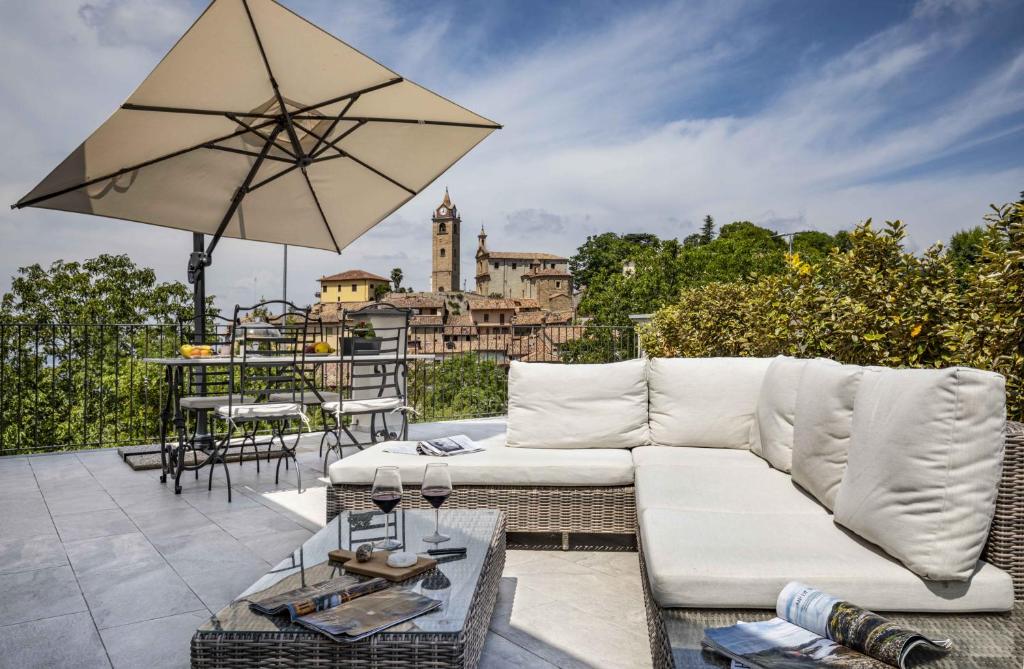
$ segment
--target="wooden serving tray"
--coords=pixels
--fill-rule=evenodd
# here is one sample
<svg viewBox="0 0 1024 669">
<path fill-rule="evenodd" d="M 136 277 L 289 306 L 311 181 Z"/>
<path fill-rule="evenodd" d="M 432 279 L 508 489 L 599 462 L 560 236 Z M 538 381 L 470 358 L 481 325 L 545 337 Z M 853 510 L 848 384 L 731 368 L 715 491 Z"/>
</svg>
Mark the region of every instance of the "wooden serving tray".
<svg viewBox="0 0 1024 669">
<path fill-rule="evenodd" d="M 386 565 L 386 561 L 390 551 L 374 551 L 371 555 L 371 559 L 367 562 L 357 562 L 355 551 L 340 549 L 329 551 L 328 556 L 331 561 L 343 564 L 344 568 L 347 572 L 373 577 L 381 577 L 393 582 L 399 582 L 404 581 L 428 571 L 437 565 L 437 560 L 420 556 L 415 564 L 404 568 L 397 568 Z"/>
</svg>

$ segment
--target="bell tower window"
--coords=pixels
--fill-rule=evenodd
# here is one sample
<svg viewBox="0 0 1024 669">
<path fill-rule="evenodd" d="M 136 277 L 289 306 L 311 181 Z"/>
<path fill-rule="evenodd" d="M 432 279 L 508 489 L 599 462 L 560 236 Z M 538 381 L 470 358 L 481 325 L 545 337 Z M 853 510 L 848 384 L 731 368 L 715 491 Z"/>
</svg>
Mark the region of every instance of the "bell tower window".
<svg viewBox="0 0 1024 669">
<path fill-rule="evenodd" d="M 442 258 L 446 256 L 446 249 L 442 248 L 439 250 L 439 254 Z"/>
<path fill-rule="evenodd" d="M 447 231 L 446 225 L 444 222 L 440 222 L 438 226 L 438 232 L 442 234 L 446 233 Z"/>
</svg>

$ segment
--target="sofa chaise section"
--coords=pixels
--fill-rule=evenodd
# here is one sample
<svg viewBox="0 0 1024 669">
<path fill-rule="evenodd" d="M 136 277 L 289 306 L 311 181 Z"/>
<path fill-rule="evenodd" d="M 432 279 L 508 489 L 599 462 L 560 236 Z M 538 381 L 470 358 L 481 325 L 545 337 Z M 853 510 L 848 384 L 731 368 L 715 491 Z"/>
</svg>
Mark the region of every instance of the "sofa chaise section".
<svg viewBox="0 0 1024 669">
<path fill-rule="evenodd" d="M 418 492 L 425 464 L 443 461 L 449 465 L 454 492 L 444 508 L 498 508 L 507 514 L 507 531 L 511 534 L 558 534 L 557 544 L 567 545 L 570 535 L 621 535 L 632 545 L 636 524 L 632 457 L 627 449 L 593 448 L 558 449 L 514 448 L 506 446 L 503 422 L 488 421 L 491 430 L 485 438 L 469 434 L 488 450 L 480 453 L 446 458 L 402 455 L 384 452 L 385 444 L 378 444 L 337 461 L 330 466 L 327 506 L 328 520 L 344 510 L 373 508 L 368 496 L 376 468 L 385 465 L 399 466 L 406 491 L 402 504 L 404 508 L 430 508 Z M 448 428 L 467 430 L 467 423 Z"/>
</svg>

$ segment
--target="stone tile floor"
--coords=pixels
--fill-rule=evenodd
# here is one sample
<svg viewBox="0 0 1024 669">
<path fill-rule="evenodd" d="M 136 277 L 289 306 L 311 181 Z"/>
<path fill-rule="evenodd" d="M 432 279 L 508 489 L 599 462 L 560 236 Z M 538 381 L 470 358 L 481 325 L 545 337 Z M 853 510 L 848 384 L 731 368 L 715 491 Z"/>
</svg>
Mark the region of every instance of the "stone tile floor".
<svg viewBox="0 0 1024 669">
<path fill-rule="evenodd" d="M 317 452 L 318 436 L 304 441 L 299 456 L 305 490 L 297 493 L 294 470 L 282 473 L 281 485 L 274 485 L 274 468 L 264 466 L 258 475 L 254 463 L 230 464 L 233 501 L 228 503 L 222 469 L 215 472 L 213 491 L 208 493 L 205 469 L 199 479 L 183 477 L 183 494 L 174 496 L 172 486 L 159 484 L 157 471 L 133 472 L 113 450 L 75 452 L 41 456 L 0 458 L 0 667 L 188 667 L 190 635 L 206 617 L 220 609 L 325 523 L 325 485 Z M 649 667 L 650 657 L 636 553 L 510 551 L 481 664 L 488 669 L 508 667 Z M 488 421 L 413 425 L 412 438 L 473 431 Z"/>
</svg>

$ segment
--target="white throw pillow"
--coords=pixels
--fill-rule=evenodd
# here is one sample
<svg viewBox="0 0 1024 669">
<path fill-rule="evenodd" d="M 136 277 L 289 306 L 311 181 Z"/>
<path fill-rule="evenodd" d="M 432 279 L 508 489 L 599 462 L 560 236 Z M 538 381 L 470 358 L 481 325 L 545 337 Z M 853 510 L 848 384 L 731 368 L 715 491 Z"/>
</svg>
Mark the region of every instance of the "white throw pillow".
<svg viewBox="0 0 1024 669">
<path fill-rule="evenodd" d="M 774 468 L 787 473 L 791 470 L 793 444 L 793 426 L 796 407 L 797 390 L 799 386 L 801 375 L 808 360 L 783 356 L 779 356 L 772 361 L 767 370 L 759 393 L 755 417 L 756 428 L 751 434 L 751 451 L 768 461 Z"/>
<path fill-rule="evenodd" d="M 967 368 L 934 369 L 866 369 L 862 376 L 855 403 L 847 467 L 835 501 L 835 521 L 877 545 L 924 579 L 965 581 L 970 577 L 984 547 L 994 510 L 1002 463 L 1005 421 L 1005 379 L 999 374 Z"/>
<path fill-rule="evenodd" d="M 508 384 L 508 431 L 507 446 L 527 448 L 629 448 L 649 444 L 646 360 L 636 360 L 605 364 L 555 364 L 511 362 Z"/>
<path fill-rule="evenodd" d="M 846 468 L 853 418 L 855 397 L 864 368 L 853 365 L 840 365 L 832 361 L 812 360 L 805 367 L 798 387 L 793 435 L 792 475 L 794 481 L 830 510 L 834 508 L 836 495 Z"/>
<path fill-rule="evenodd" d="M 656 445 L 728 448 L 749 448 L 750 438 L 759 391 L 771 358 L 656 358 L 651 360 L 649 369 L 651 441 Z"/>
</svg>

